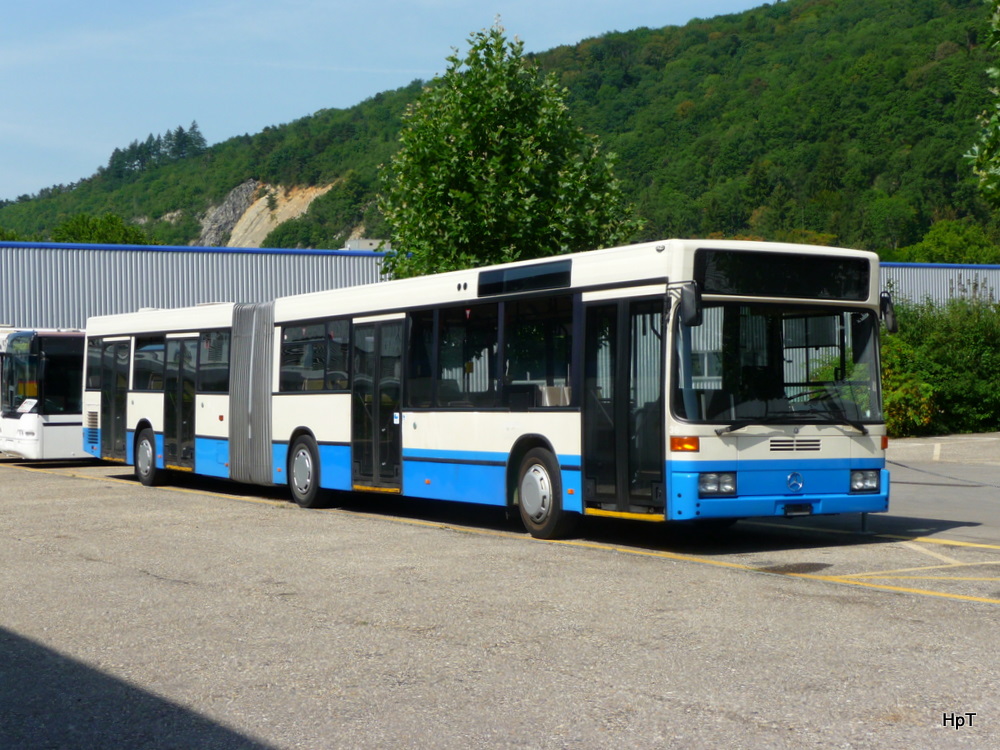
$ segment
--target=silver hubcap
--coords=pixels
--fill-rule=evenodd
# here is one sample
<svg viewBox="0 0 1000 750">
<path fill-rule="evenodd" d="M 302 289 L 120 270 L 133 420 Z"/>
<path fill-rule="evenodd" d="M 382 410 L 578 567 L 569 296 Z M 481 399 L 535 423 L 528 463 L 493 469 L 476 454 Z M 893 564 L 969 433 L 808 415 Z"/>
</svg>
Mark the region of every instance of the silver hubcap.
<svg viewBox="0 0 1000 750">
<path fill-rule="evenodd" d="M 139 442 L 136 459 L 139 471 L 143 476 L 148 475 L 154 466 L 153 449 L 149 441 L 143 440 Z"/>
<path fill-rule="evenodd" d="M 551 482 L 545 467 L 539 464 L 533 464 L 522 478 L 519 489 L 519 502 L 523 510 L 528 517 L 537 522 L 544 520 L 550 511 L 552 500 Z"/>
<path fill-rule="evenodd" d="M 311 456 L 308 450 L 302 449 L 294 455 L 292 466 L 292 480 L 296 490 L 304 495 L 309 490 L 312 482 L 312 461 Z"/>
</svg>

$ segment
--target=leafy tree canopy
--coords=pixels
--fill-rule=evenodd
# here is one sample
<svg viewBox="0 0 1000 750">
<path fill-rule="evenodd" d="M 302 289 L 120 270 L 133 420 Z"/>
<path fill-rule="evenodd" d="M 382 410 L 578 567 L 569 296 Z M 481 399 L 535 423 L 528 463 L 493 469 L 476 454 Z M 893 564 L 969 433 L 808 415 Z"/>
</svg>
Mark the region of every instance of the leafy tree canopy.
<svg viewBox="0 0 1000 750">
<path fill-rule="evenodd" d="M 973 170 L 979 181 L 979 186 L 985 200 L 995 209 L 1000 208 L 1000 92 L 995 87 L 992 91 L 994 98 L 988 108 L 980 117 L 982 128 L 979 140 L 966 156 L 972 161 Z M 1000 51 L 1000 0 L 986 0 L 991 7 L 990 23 L 986 35 L 986 45 L 994 52 Z M 986 71 L 996 86 L 1000 86 L 1000 68 L 991 67 Z"/>
<path fill-rule="evenodd" d="M 943 220 L 934 224 L 921 242 L 903 249 L 898 253 L 898 260 L 905 262 L 971 264 L 1000 264 L 1000 249 L 988 236 L 981 226 L 968 220 Z"/>
<path fill-rule="evenodd" d="M 613 172 L 613 157 L 601 153 L 596 140 L 574 124 L 564 99 L 566 94 L 553 75 L 542 76 L 523 56 L 523 42 L 508 40 L 498 22 L 492 28 L 472 34 L 467 55 L 451 54 L 445 74 L 426 88 L 405 114 L 399 149 L 391 161 L 380 202 L 397 254 L 388 261 L 389 270 L 398 278 L 596 248 L 626 242 L 640 228 Z"/>
<path fill-rule="evenodd" d="M 141 245 L 150 244 L 149 238 L 141 228 L 127 224 L 120 216 L 109 214 L 100 217 L 84 214 L 79 214 L 56 227 L 51 234 L 54 242 L 74 242 L 96 244 L 126 244 Z"/>
</svg>

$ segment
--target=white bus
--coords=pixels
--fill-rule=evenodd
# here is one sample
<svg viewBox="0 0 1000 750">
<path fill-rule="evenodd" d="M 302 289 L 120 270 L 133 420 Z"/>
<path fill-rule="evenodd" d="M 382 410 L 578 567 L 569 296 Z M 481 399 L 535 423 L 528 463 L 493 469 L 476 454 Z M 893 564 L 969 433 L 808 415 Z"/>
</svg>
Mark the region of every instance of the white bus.
<svg viewBox="0 0 1000 750">
<path fill-rule="evenodd" d="M 889 493 L 878 361 L 879 317 L 892 309 L 887 295 L 880 293 L 878 258 L 873 253 L 821 247 L 713 240 L 662 241 L 284 298 L 261 304 L 227 304 L 91 318 L 88 323 L 84 445 L 93 456 L 134 464 L 137 477 L 147 485 L 162 481 L 165 470 L 189 471 L 248 483 L 286 485 L 300 506 L 317 506 L 333 491 L 379 493 L 517 507 L 529 533 L 544 538 L 566 535 L 581 515 L 677 522 L 886 511 Z"/>
<path fill-rule="evenodd" d="M 83 368 L 84 332 L 76 329 L 28 329 L 0 327 L 0 452 L 28 459 L 54 459 L 85 457 L 80 438 L 81 416 L 81 389 Z"/>
</svg>

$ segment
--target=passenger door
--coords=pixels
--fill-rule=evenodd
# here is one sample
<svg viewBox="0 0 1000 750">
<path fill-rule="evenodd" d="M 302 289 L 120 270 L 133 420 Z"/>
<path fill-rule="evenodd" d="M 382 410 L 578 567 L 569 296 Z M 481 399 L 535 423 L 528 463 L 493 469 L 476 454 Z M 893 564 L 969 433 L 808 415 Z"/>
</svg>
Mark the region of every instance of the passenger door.
<svg viewBox="0 0 1000 750">
<path fill-rule="evenodd" d="M 120 340 L 103 343 L 101 363 L 101 458 L 126 461 L 127 423 L 127 401 L 129 386 L 131 342 L 127 340 Z"/>
<path fill-rule="evenodd" d="M 352 339 L 353 365 L 352 408 L 352 483 L 355 490 L 390 492 L 401 492 L 401 387 L 403 336 L 403 320 L 382 322 L 355 324 Z"/>
<path fill-rule="evenodd" d="M 662 297 L 595 304 L 586 309 L 583 417 L 583 454 L 584 500 L 587 507 L 617 512 L 643 512 L 649 508 L 664 508 L 663 476 L 665 459 L 663 414 L 665 317 Z"/>
<path fill-rule="evenodd" d="M 194 470 L 195 426 L 195 399 L 198 338 L 171 339 L 166 340 L 166 359 L 164 383 L 164 463 L 168 468 Z"/>
</svg>

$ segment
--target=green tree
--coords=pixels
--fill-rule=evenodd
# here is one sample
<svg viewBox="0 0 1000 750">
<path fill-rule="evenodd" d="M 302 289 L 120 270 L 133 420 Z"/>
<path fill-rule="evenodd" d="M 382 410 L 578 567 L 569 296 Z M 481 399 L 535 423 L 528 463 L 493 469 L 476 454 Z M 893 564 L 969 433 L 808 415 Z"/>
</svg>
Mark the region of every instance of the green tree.
<svg viewBox="0 0 1000 750">
<path fill-rule="evenodd" d="M 969 219 L 964 220 L 944 220 L 936 222 L 927 233 L 922 241 L 914 245 L 901 249 L 898 254 L 899 260 L 907 262 L 970 264 L 1000 264 L 1000 248 L 991 241 L 982 227 Z"/>
<path fill-rule="evenodd" d="M 100 217 L 85 214 L 78 214 L 55 228 L 52 233 L 52 240 L 58 242 L 73 242 L 97 244 L 126 244 L 143 245 L 150 244 L 149 238 L 141 228 L 128 224 L 119 216 L 110 213 Z"/>
<path fill-rule="evenodd" d="M 972 168 L 979 181 L 980 191 L 984 199 L 994 208 L 1000 208 L 1000 90 L 992 88 L 993 100 L 988 108 L 980 117 L 982 128 L 978 141 L 966 155 L 972 162 Z M 991 15 L 986 38 L 986 46 L 995 53 L 1000 51 L 1000 0 L 986 0 L 991 7 Z M 986 71 L 996 85 L 1000 87 L 1000 68 L 991 67 Z"/>
<path fill-rule="evenodd" d="M 913 229 L 916 212 L 906 199 L 898 195 L 886 195 L 875 191 L 876 197 L 870 202 L 865 219 L 865 229 L 870 245 L 878 248 L 896 250 Z"/>
<path fill-rule="evenodd" d="M 469 37 L 470 49 L 464 58 L 454 51 L 443 76 L 435 80 L 406 111 L 399 149 L 383 173 L 384 189 L 379 199 L 397 253 L 386 263 L 394 276 L 403 277 L 597 248 L 627 241 L 641 228 L 613 173 L 613 156 L 601 153 L 597 141 L 572 122 L 565 99 L 566 92 L 552 75 L 543 75 L 523 57 L 523 42 L 509 41 L 498 23 Z"/>
</svg>

